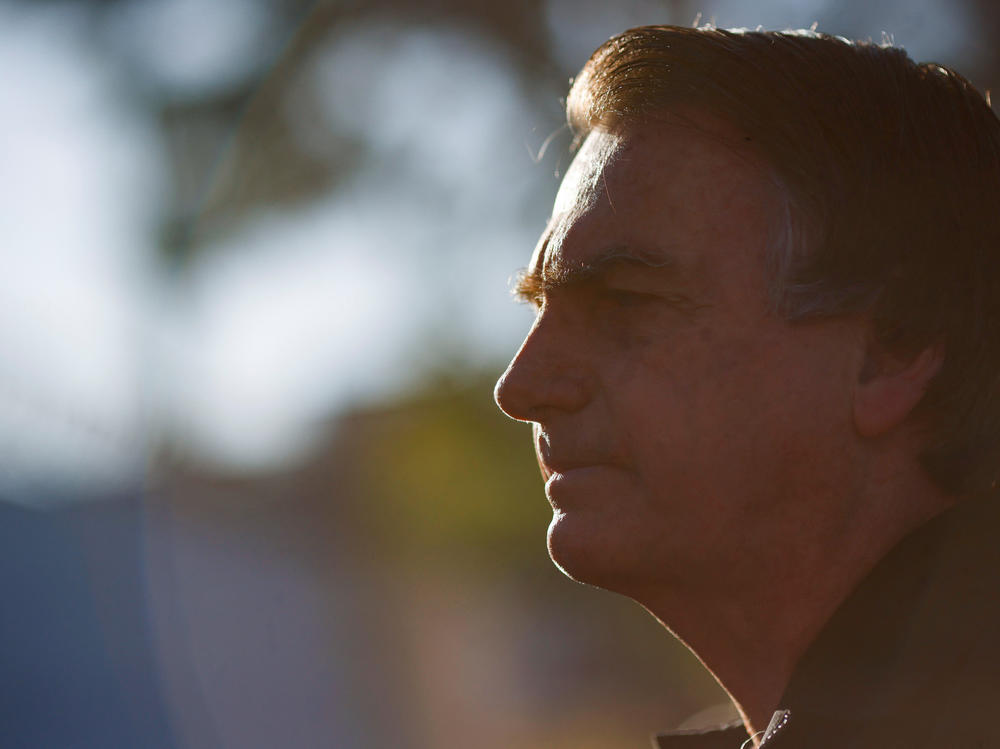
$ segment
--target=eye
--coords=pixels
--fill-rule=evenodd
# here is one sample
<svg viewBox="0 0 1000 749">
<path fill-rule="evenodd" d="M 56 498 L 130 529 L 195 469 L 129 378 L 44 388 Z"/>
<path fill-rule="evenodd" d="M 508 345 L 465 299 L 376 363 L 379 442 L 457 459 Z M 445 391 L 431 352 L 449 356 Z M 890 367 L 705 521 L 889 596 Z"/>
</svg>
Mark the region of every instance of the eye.
<svg viewBox="0 0 1000 749">
<path fill-rule="evenodd" d="M 604 296 L 605 300 L 618 308 L 628 308 L 637 307 L 648 303 L 652 299 L 651 295 L 642 293 L 618 289 L 610 289 L 605 289 Z"/>
</svg>

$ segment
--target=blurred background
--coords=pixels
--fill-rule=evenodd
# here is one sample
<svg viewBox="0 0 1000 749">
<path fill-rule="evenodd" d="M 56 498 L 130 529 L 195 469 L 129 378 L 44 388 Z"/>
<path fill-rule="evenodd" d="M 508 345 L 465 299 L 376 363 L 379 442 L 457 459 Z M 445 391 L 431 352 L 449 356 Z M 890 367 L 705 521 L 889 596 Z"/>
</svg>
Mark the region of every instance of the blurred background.
<svg viewBox="0 0 1000 749">
<path fill-rule="evenodd" d="M 526 263 L 569 158 L 560 97 L 590 52 L 611 34 L 639 24 L 713 22 L 721 26 L 808 27 L 855 38 L 892 39 L 916 58 L 954 65 L 983 90 L 1000 81 L 1000 5 L 987 0 L 508 0 L 346 0 L 314 3 L 303 0 L 0 0 L 0 444 L 0 732 L 4 745 L 40 747 L 646 747 L 650 735 L 725 700 L 697 663 L 633 602 L 565 581 L 547 559 L 543 538 L 549 518 L 526 427 L 505 420 L 492 404 L 491 385 L 531 323 L 530 311 L 511 302 L 507 281 Z"/>
</svg>

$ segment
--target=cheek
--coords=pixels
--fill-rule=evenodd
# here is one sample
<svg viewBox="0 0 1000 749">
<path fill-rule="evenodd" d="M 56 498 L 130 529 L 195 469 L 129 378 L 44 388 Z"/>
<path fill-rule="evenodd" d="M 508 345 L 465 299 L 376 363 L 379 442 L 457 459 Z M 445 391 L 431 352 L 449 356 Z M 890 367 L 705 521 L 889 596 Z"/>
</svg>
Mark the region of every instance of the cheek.
<svg viewBox="0 0 1000 749">
<path fill-rule="evenodd" d="M 720 390 L 705 375 L 704 368 L 688 352 L 680 351 L 669 355 L 648 346 L 641 356 L 623 357 L 616 362 L 611 379 L 614 383 L 608 395 L 614 420 L 612 427 L 646 484 L 652 478 L 659 478 L 660 468 L 676 475 L 678 462 L 689 465 L 697 459 L 708 432 L 718 432 L 722 425 L 715 425 L 720 407 Z"/>
<path fill-rule="evenodd" d="M 641 431 L 664 427 L 668 432 L 680 428 L 697 428 L 699 423 L 714 420 L 718 412 L 725 412 L 744 399 L 747 356 L 744 350 L 727 342 L 717 342 L 713 333 L 706 327 L 679 332 L 659 331 L 652 333 L 637 331 L 630 335 L 620 335 L 614 343 L 615 351 L 607 357 L 611 364 L 606 379 L 613 394 L 622 400 L 622 409 L 630 412 L 630 423 L 641 425 Z"/>
<path fill-rule="evenodd" d="M 616 426 L 638 466 L 648 481 L 674 480 L 707 484 L 750 470 L 767 460 L 770 453 L 783 450 L 777 443 L 793 430 L 788 416 L 795 411 L 783 379 L 774 366 L 763 366 L 756 357 L 753 347 L 716 344 L 710 331 L 697 331 L 689 345 L 647 346 L 616 362 L 613 378 L 618 384 L 610 397 L 617 401 L 612 410 L 621 421 Z"/>
</svg>

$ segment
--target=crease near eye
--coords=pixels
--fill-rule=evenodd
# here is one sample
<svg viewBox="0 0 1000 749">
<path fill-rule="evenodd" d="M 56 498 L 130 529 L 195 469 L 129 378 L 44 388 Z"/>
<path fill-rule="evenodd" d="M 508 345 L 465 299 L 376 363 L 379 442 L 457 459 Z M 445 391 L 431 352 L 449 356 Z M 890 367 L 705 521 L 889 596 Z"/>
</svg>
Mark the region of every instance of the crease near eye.
<svg viewBox="0 0 1000 749">
<path fill-rule="evenodd" d="M 695 317 L 699 311 L 711 305 L 696 302 L 685 294 L 634 290 L 610 284 L 601 274 L 587 270 L 564 274 L 551 278 L 543 278 L 540 273 L 523 268 L 512 277 L 511 292 L 519 302 L 529 304 L 539 311 L 550 294 L 561 289 L 574 289 L 588 293 L 613 304 L 620 309 L 635 308 L 661 304 L 674 310 L 687 317 Z"/>
<path fill-rule="evenodd" d="M 617 309 L 624 310 L 634 309 L 643 311 L 660 306 L 667 308 L 687 318 L 694 318 L 702 310 L 710 306 L 709 304 L 696 302 L 686 295 L 670 293 L 658 293 L 617 288 L 613 287 L 604 287 L 603 297 Z"/>
<path fill-rule="evenodd" d="M 602 290 L 602 296 L 616 305 L 623 308 L 636 307 L 645 305 L 659 300 L 659 298 L 652 294 L 622 289 L 612 288 L 606 288 Z"/>
</svg>

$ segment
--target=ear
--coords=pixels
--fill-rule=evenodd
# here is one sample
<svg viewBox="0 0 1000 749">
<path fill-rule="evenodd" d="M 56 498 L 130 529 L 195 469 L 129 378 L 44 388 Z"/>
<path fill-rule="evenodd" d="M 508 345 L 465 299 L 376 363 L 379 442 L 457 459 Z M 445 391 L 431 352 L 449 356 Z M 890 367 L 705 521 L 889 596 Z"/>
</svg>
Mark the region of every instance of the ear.
<svg viewBox="0 0 1000 749">
<path fill-rule="evenodd" d="M 929 346 L 914 356 L 902 357 L 888 354 L 872 341 L 867 349 L 864 363 L 859 373 L 854 402 L 854 420 L 857 431 L 862 437 L 877 437 L 890 431 L 902 423 L 922 398 L 929 385 L 940 369 L 944 360 L 944 347 L 940 344 Z"/>
</svg>

